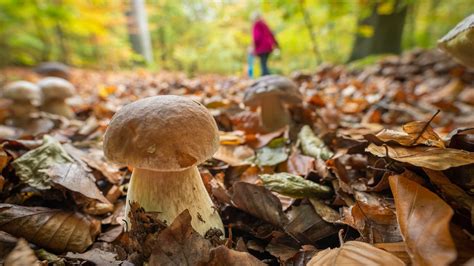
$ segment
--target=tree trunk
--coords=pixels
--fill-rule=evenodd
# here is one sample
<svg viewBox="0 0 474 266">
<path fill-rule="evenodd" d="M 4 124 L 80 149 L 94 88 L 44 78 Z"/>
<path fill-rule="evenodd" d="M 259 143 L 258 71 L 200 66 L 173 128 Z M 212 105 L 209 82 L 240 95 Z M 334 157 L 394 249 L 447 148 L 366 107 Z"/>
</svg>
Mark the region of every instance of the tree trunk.
<svg viewBox="0 0 474 266">
<path fill-rule="evenodd" d="M 139 54 L 142 55 L 146 63 L 149 64 L 153 63 L 153 57 L 150 34 L 148 28 L 148 22 L 144 0 L 131 0 L 130 4 L 131 9 L 127 14 L 129 21 L 129 35 L 133 50 Z"/>
<path fill-rule="evenodd" d="M 358 28 L 362 26 L 370 26 L 373 30 L 373 35 L 369 37 L 362 35 L 358 33 L 352 51 L 349 61 L 355 60 L 374 54 L 382 54 L 386 53 L 399 54 L 401 51 L 401 45 L 404 23 L 405 25 L 405 19 L 407 12 L 407 5 L 402 5 L 400 1 L 396 1 L 394 10 L 391 14 L 385 15 L 378 14 L 377 9 L 379 4 L 374 4 L 371 14 L 369 17 L 363 19 L 359 19 Z"/>
</svg>

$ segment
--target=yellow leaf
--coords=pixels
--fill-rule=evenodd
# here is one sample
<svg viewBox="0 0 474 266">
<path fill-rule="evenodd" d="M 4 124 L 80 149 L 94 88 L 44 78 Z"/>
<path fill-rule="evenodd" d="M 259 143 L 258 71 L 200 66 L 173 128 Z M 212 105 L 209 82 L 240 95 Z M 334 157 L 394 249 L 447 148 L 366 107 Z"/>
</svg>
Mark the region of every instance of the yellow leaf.
<svg viewBox="0 0 474 266">
<path fill-rule="evenodd" d="M 368 25 L 361 25 L 360 27 L 359 25 L 358 32 L 359 34 L 366 38 L 369 38 L 373 36 L 374 34 L 374 28 L 372 26 Z"/>
<path fill-rule="evenodd" d="M 384 2 L 378 5 L 377 9 L 377 13 L 380 15 L 388 15 L 392 14 L 394 10 L 394 6 L 395 2 L 393 1 L 384 1 Z"/>
</svg>

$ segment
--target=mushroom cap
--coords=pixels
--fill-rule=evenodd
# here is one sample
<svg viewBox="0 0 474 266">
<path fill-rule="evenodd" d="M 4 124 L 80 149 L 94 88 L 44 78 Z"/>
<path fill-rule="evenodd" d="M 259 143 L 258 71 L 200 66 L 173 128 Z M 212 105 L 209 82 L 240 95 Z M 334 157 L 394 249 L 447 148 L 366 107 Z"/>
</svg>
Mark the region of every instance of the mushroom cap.
<svg viewBox="0 0 474 266">
<path fill-rule="evenodd" d="M 103 149 L 107 159 L 116 163 L 129 165 L 138 168 L 159 171 L 180 171 L 203 162 L 210 157 L 217 151 L 219 144 L 219 136 L 216 122 L 205 107 L 198 102 L 182 96 L 167 95 L 145 98 L 126 105 L 114 115 L 105 133 Z"/>
<path fill-rule="evenodd" d="M 39 65 L 35 68 L 35 72 L 36 72 L 41 75 L 46 76 L 54 76 L 63 78 L 67 78 L 69 75 L 70 70 L 68 66 L 62 63 L 58 62 L 44 62 Z"/>
<path fill-rule="evenodd" d="M 269 76 L 264 76 L 256 80 L 246 91 L 244 95 L 244 104 L 248 106 L 252 106 L 259 105 L 262 100 L 269 97 L 279 97 L 281 101 L 294 104 L 302 102 L 302 96 L 298 89 L 297 85 L 292 81 L 284 76 L 274 75 L 267 75 Z"/>
<path fill-rule="evenodd" d="M 438 41 L 438 47 L 442 50 L 446 52 L 463 64 L 470 67 L 474 67 L 474 52 L 473 54 L 474 46 L 474 13 L 463 20 L 452 29 L 444 36 Z"/>
<path fill-rule="evenodd" d="M 6 85 L 3 91 L 3 97 L 10 99 L 14 101 L 24 101 L 33 102 L 41 100 L 41 92 L 39 87 L 33 83 L 26 81 L 16 81 Z"/>
<path fill-rule="evenodd" d="M 74 95 L 75 91 L 74 85 L 73 85 L 68 81 L 62 78 L 54 77 L 46 77 L 38 82 L 38 86 L 40 87 L 43 94 L 43 98 L 46 100 L 53 99 L 65 99 Z"/>
</svg>

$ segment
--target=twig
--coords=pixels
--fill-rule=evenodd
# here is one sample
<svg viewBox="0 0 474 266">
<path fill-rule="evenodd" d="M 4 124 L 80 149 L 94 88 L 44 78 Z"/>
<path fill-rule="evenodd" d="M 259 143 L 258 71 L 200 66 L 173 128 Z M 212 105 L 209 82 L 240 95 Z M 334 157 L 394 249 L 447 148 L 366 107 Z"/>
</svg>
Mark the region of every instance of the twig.
<svg viewBox="0 0 474 266">
<path fill-rule="evenodd" d="M 410 145 L 414 145 L 416 143 L 426 130 L 435 117 L 440 113 L 440 109 L 437 110 L 437 111 L 424 126 L 423 128 L 418 135 L 413 141 Z"/>
</svg>

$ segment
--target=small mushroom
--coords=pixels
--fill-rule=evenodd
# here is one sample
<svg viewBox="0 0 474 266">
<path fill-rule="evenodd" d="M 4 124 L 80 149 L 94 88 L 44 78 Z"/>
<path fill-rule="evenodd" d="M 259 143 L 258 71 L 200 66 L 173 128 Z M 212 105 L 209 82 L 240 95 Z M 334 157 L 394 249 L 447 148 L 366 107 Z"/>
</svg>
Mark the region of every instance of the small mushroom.
<svg viewBox="0 0 474 266">
<path fill-rule="evenodd" d="M 35 72 L 36 72 L 41 75 L 47 77 L 57 77 L 65 79 L 69 79 L 70 71 L 68 66 L 62 63 L 58 62 L 44 62 L 35 68 Z"/>
<path fill-rule="evenodd" d="M 206 108 L 201 104 L 185 97 L 168 95 L 151 97 L 139 100 L 125 106 L 114 115 L 105 134 L 103 147 L 106 158 L 110 161 L 131 166 L 133 170 L 127 193 L 126 216 L 127 220 L 130 209 L 130 202 L 136 202 L 148 212 L 156 212 L 159 218 L 170 224 L 182 211 L 188 209 L 192 217 L 192 227 L 203 236 L 210 228 L 216 228 L 224 232 L 222 221 L 209 196 L 202 181 L 197 165 L 209 158 L 216 152 L 219 144 L 219 137 L 216 123 Z"/>
<path fill-rule="evenodd" d="M 12 101 L 12 103 L 9 107 L 11 115 L 11 121 L 14 126 L 24 127 L 29 123 L 30 119 L 30 114 L 37 110 L 37 106 L 41 99 L 41 93 L 40 88 L 36 85 L 30 82 L 24 81 L 17 81 L 8 84 L 3 91 L 3 97 Z"/>
<path fill-rule="evenodd" d="M 474 68 L 474 14 L 472 14 L 459 23 L 444 36 L 438 42 L 438 47 L 442 50 L 449 54 L 462 64 L 470 67 Z"/>
<path fill-rule="evenodd" d="M 291 119 L 285 104 L 299 104 L 303 100 L 296 84 L 286 77 L 275 75 L 270 75 L 257 79 L 247 90 L 244 95 L 244 104 L 253 107 L 260 107 L 260 116 L 262 125 L 264 129 L 271 132 L 279 129 L 289 124 Z"/>
<path fill-rule="evenodd" d="M 74 87 L 71 83 L 64 79 L 56 77 L 48 77 L 39 81 L 38 85 L 41 89 L 43 96 L 43 102 L 41 108 L 41 110 L 46 112 L 63 116 L 69 118 L 73 118 L 75 115 L 73 111 L 70 106 L 68 106 L 65 100 L 70 97 L 74 95 L 75 91 Z"/>
</svg>

